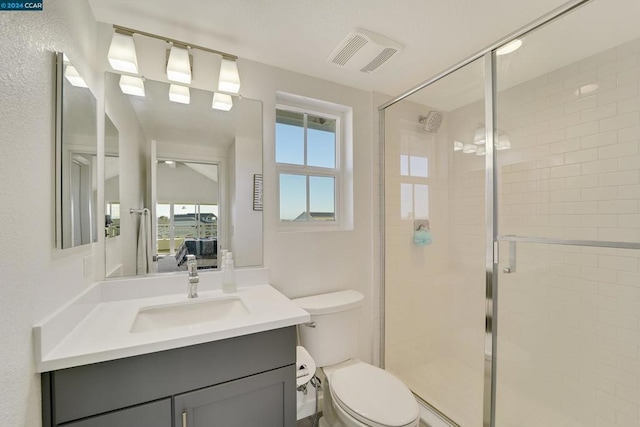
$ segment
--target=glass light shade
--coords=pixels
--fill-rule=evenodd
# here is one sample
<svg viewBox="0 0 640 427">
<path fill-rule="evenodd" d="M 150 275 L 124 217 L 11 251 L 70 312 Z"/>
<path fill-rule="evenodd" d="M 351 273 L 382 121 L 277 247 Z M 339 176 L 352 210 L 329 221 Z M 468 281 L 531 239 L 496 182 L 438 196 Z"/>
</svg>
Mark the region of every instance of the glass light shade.
<svg viewBox="0 0 640 427">
<path fill-rule="evenodd" d="M 190 84 L 192 77 L 190 60 L 188 51 L 189 50 L 175 46 L 171 46 L 170 52 L 167 64 L 167 78 L 171 81 L 188 84 Z"/>
<path fill-rule="evenodd" d="M 454 151 L 462 151 L 464 146 L 464 143 L 459 141 L 454 141 Z"/>
<path fill-rule="evenodd" d="M 222 57 L 220 72 L 218 90 L 221 91 L 235 94 L 239 93 L 240 86 L 240 82 L 237 64 L 235 61 L 223 58 Z"/>
<path fill-rule="evenodd" d="M 79 74 L 76 68 L 72 64 L 68 64 L 65 69 L 64 75 L 66 79 L 70 82 L 70 84 L 76 87 L 81 87 L 86 88 L 88 87 L 85 81 Z"/>
<path fill-rule="evenodd" d="M 506 134 L 503 134 L 498 136 L 498 140 L 496 145 L 496 149 L 499 150 L 503 150 L 510 149 L 511 145 L 510 140 Z"/>
<path fill-rule="evenodd" d="M 114 33 L 108 53 L 108 59 L 111 66 L 114 70 L 136 74 L 138 73 L 138 65 L 133 36 L 118 33 Z"/>
<path fill-rule="evenodd" d="M 467 154 L 470 153 L 475 153 L 478 149 L 478 147 L 476 145 L 472 144 L 464 144 L 462 152 Z"/>
<path fill-rule="evenodd" d="M 137 77 L 133 76 L 121 75 L 119 83 L 122 92 L 125 94 L 144 97 L 145 95 L 144 83 L 142 78 Z"/>
<path fill-rule="evenodd" d="M 484 127 L 481 127 L 477 128 L 474 134 L 473 143 L 477 145 L 480 145 L 485 144 L 486 140 L 486 130 Z"/>
<path fill-rule="evenodd" d="M 496 55 L 500 56 L 508 54 L 513 52 L 520 48 L 522 45 L 522 40 L 518 39 L 516 39 L 512 41 L 501 47 L 496 51 Z"/>
<path fill-rule="evenodd" d="M 481 156 L 485 155 L 486 154 L 486 150 L 485 146 L 478 146 L 477 148 L 476 155 Z"/>
<path fill-rule="evenodd" d="M 225 111 L 229 111 L 233 107 L 233 103 L 231 95 L 215 92 L 213 97 L 212 108 Z"/>
<path fill-rule="evenodd" d="M 186 104 L 190 104 L 190 91 L 188 87 L 174 84 L 170 84 L 169 97 L 170 101 L 178 103 Z"/>
</svg>

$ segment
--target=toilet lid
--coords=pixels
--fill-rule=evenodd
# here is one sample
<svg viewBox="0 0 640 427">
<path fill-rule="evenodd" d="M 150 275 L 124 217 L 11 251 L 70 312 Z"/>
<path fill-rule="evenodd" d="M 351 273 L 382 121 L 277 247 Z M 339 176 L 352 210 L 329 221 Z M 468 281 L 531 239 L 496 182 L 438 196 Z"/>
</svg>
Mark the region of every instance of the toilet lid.
<svg viewBox="0 0 640 427">
<path fill-rule="evenodd" d="M 353 417 L 370 426 L 380 426 L 397 427 L 409 425 L 417 419 L 419 415 L 418 405 L 413 395 L 406 385 L 393 375 L 381 369 L 365 363 L 358 363 L 335 371 L 330 378 L 330 387 L 331 393 L 337 403 Z"/>
</svg>

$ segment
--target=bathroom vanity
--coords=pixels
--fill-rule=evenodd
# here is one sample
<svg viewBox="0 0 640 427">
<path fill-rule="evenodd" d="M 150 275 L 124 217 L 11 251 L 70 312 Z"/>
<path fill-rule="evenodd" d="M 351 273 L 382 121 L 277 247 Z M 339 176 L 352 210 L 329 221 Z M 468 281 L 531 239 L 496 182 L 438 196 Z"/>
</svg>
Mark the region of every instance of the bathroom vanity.
<svg viewBox="0 0 640 427">
<path fill-rule="evenodd" d="M 143 355 L 49 372 L 42 374 L 44 419 L 44 427 L 65 425 L 77 427 L 194 427 L 218 425 L 228 427 L 265 426 L 296 426 L 295 368 L 295 326 L 270 331 Z"/>
<path fill-rule="evenodd" d="M 221 273 L 201 274 L 200 298 L 186 299 L 186 292 L 175 293 L 175 289 L 186 290 L 186 276 L 177 276 L 160 278 L 136 279 L 134 288 L 128 281 L 99 283 L 34 328 L 38 371 L 42 373 L 43 426 L 104 427 L 193 427 L 208 426 L 243 427 L 254 425 L 265 427 L 296 426 L 296 325 L 310 320 L 307 313 L 266 283 L 262 269 L 239 271 L 238 283 L 244 283 L 235 294 L 223 294 L 220 289 Z M 208 313 L 211 317 L 201 318 L 199 313 Z"/>
</svg>

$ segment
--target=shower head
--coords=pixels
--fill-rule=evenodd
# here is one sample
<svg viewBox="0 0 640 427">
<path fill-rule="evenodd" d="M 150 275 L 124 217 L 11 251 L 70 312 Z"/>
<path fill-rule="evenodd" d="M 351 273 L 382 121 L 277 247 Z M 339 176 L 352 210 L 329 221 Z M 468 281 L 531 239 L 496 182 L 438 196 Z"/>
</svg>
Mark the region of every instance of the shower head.
<svg viewBox="0 0 640 427">
<path fill-rule="evenodd" d="M 419 123 L 423 125 L 423 129 L 427 132 L 432 133 L 436 133 L 441 125 L 443 118 L 443 114 L 439 112 L 435 111 L 431 111 L 425 116 L 419 116 Z"/>
</svg>

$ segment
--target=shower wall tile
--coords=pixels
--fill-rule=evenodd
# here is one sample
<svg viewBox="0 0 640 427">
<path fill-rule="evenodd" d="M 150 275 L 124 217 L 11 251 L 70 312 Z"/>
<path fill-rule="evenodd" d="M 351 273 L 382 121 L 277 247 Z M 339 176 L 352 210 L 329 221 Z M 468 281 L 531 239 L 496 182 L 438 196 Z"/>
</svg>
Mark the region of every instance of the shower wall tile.
<svg viewBox="0 0 640 427">
<path fill-rule="evenodd" d="M 512 149 L 498 152 L 498 189 L 500 234 L 569 239 L 640 242 L 640 49 L 640 40 L 635 40 L 499 93 L 498 128 L 509 136 Z M 605 248 L 566 247 L 518 243 L 516 274 L 499 276 L 499 402 L 512 408 L 520 415 L 530 410 L 538 425 L 559 425 L 559 415 L 572 417 L 575 426 L 640 426 L 640 251 Z M 508 245 L 501 243 L 501 267 L 508 262 Z M 535 101 L 523 103 L 517 96 L 533 92 Z M 471 165 L 454 156 L 458 169 Z"/>
</svg>

